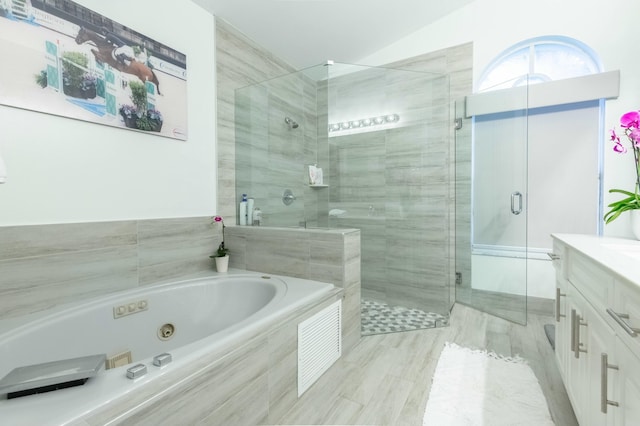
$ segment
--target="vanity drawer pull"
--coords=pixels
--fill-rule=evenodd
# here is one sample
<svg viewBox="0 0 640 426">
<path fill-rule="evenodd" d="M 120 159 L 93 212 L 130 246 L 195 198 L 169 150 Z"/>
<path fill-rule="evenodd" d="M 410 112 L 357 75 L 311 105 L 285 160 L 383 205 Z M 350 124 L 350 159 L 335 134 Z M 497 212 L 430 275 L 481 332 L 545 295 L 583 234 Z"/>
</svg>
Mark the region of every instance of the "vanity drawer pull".
<svg viewBox="0 0 640 426">
<path fill-rule="evenodd" d="M 638 333 L 640 333 L 640 329 L 632 327 L 622 319 L 630 319 L 628 314 L 617 313 L 611 309 L 607 307 L 606 311 L 624 330 L 626 332 L 632 337 L 637 337 Z"/>
<path fill-rule="evenodd" d="M 561 258 L 560 255 L 556 254 L 552 252 L 547 252 L 548 257 L 552 260 L 559 260 Z"/>
<path fill-rule="evenodd" d="M 580 342 L 580 326 L 588 326 L 587 322 L 583 321 L 583 317 L 577 314 L 576 315 L 576 322 L 575 329 L 576 327 L 575 338 L 575 358 L 579 359 L 580 355 L 580 352 L 587 353 L 587 351 L 584 347 L 583 343 Z"/>
<path fill-rule="evenodd" d="M 576 310 L 572 308 L 571 313 L 570 327 L 571 331 L 570 342 L 570 350 L 575 353 L 576 335 L 576 330 L 575 326 L 576 322 Z"/>
<path fill-rule="evenodd" d="M 561 317 L 566 317 L 566 315 L 562 314 L 560 314 L 560 308 L 561 310 L 560 303 L 560 297 L 563 297 L 567 295 L 562 293 L 561 292 L 560 288 L 556 288 L 556 307 L 555 311 L 556 317 L 556 322 L 559 322 Z"/>
<path fill-rule="evenodd" d="M 601 356 L 601 412 L 606 414 L 607 412 L 608 405 L 619 407 L 619 403 L 614 401 L 608 400 L 608 369 L 618 370 L 620 368 L 616 365 L 608 364 L 608 356 L 606 353 L 602 353 Z"/>
</svg>

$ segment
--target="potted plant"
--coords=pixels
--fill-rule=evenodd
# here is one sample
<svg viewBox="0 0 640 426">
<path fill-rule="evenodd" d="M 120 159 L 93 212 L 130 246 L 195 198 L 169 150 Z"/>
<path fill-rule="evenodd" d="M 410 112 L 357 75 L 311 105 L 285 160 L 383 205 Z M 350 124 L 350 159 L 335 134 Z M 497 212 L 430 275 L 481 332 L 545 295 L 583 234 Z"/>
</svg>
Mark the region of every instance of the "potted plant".
<svg viewBox="0 0 640 426">
<path fill-rule="evenodd" d="M 229 249 L 225 247 L 224 238 L 224 231 L 225 227 L 223 217 L 217 215 L 212 218 L 214 223 L 220 223 L 222 227 L 222 240 L 217 249 L 215 254 L 208 257 L 215 259 L 216 264 L 216 268 L 218 272 L 227 272 L 228 268 L 229 257 L 228 253 Z"/>
<path fill-rule="evenodd" d="M 634 164 L 636 179 L 633 192 L 620 189 L 610 189 L 609 192 L 622 194 L 626 197 L 607 206 L 611 208 L 604 216 L 605 223 L 608 224 L 617 218 L 625 211 L 630 211 L 633 232 L 637 239 L 640 239 L 640 111 L 631 111 L 622 115 L 620 119 L 620 126 L 623 130 L 624 134 L 630 143 L 633 154 Z M 627 149 L 621 141 L 619 136 L 613 128 L 609 139 L 615 144 L 613 148 L 615 152 L 623 154 L 627 152 Z"/>
</svg>

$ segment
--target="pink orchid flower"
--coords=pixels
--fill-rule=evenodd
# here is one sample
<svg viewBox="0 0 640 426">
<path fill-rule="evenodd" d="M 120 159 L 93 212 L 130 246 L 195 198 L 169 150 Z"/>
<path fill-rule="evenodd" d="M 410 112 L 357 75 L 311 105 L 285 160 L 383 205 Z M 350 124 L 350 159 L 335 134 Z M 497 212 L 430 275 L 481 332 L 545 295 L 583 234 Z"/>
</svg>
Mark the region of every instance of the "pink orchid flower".
<svg viewBox="0 0 640 426">
<path fill-rule="evenodd" d="M 620 153 L 624 153 L 627 151 L 623 144 L 621 143 L 620 138 L 617 134 L 616 135 L 615 129 L 611 129 L 610 132 L 610 141 L 614 141 L 614 146 L 613 148 L 615 152 Z"/>
<path fill-rule="evenodd" d="M 615 129 L 610 129 L 610 140 L 613 141 L 618 141 L 619 143 L 620 139 L 619 136 L 616 134 Z"/>
<path fill-rule="evenodd" d="M 640 111 L 631 111 L 622 115 L 620 119 L 620 126 L 624 128 L 638 128 L 640 121 Z"/>
<path fill-rule="evenodd" d="M 640 146 L 640 129 L 636 128 L 632 128 L 628 133 L 629 138 L 633 143 L 636 147 Z"/>
<path fill-rule="evenodd" d="M 622 143 L 618 140 L 615 142 L 614 148 L 613 148 L 615 152 L 620 153 L 626 153 L 627 151 L 627 150 Z"/>
<path fill-rule="evenodd" d="M 213 220 L 216 222 L 223 222 L 223 218 L 220 216 L 214 216 Z"/>
</svg>

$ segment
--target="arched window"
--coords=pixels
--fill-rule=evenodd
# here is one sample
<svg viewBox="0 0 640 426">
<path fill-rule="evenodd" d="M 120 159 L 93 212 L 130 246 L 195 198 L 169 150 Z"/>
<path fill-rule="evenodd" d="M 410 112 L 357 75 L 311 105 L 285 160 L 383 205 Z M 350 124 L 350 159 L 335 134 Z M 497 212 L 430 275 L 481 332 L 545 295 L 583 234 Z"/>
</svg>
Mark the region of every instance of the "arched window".
<svg viewBox="0 0 640 426">
<path fill-rule="evenodd" d="M 561 36 L 545 36 L 523 41 L 511 47 L 495 58 L 484 71 L 477 84 L 477 92 L 482 92 L 519 86 L 527 83 L 531 84 L 592 74 L 601 72 L 602 68 L 599 58 L 588 46 L 572 38 Z"/>
</svg>

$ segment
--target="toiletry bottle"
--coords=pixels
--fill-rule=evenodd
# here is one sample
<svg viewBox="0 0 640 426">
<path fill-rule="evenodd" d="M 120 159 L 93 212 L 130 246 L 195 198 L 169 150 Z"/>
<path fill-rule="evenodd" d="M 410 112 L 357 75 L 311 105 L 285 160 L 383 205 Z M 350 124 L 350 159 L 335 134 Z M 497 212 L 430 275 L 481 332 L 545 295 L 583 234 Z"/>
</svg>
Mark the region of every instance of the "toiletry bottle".
<svg viewBox="0 0 640 426">
<path fill-rule="evenodd" d="M 247 205 L 248 203 L 246 194 L 242 194 L 242 199 L 239 205 L 239 225 L 242 226 L 246 226 L 247 224 Z"/>
<path fill-rule="evenodd" d="M 262 214 L 261 210 L 257 207 L 256 207 L 253 212 L 253 216 L 252 223 L 253 221 L 253 226 L 261 226 Z"/>
<path fill-rule="evenodd" d="M 311 185 L 315 185 L 316 183 L 316 174 L 317 170 L 315 165 L 310 165 L 308 166 L 309 176 L 309 184 Z"/>
<path fill-rule="evenodd" d="M 318 167 L 316 169 L 316 184 L 319 185 L 323 185 L 324 181 L 323 180 L 323 172 L 322 168 Z"/>
<path fill-rule="evenodd" d="M 248 198 L 247 203 L 247 225 L 251 226 L 253 221 L 254 200 L 254 199 L 255 198 Z"/>
</svg>

